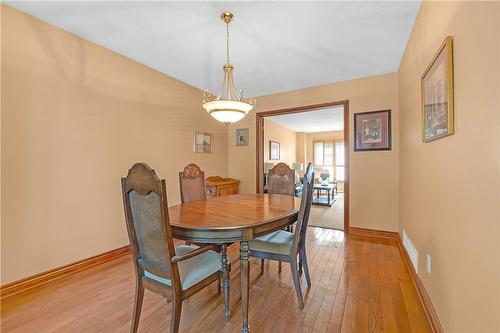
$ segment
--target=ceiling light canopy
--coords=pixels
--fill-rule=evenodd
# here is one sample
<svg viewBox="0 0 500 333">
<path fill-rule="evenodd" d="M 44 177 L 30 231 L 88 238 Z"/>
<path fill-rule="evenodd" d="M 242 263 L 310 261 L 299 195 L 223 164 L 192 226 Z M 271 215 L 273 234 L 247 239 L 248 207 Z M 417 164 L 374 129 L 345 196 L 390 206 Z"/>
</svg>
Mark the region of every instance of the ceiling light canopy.
<svg viewBox="0 0 500 333">
<path fill-rule="evenodd" d="M 233 18 L 233 14 L 228 12 L 221 13 L 221 19 L 226 23 L 226 63 L 223 67 L 224 75 L 224 79 L 221 93 L 217 97 L 207 90 L 204 93 L 203 107 L 212 117 L 221 122 L 228 124 L 239 121 L 254 107 L 256 103 L 254 99 L 243 99 L 243 92 L 241 89 L 237 90 L 234 86 L 232 73 L 234 68 L 230 63 L 229 52 L 229 24 Z"/>
</svg>

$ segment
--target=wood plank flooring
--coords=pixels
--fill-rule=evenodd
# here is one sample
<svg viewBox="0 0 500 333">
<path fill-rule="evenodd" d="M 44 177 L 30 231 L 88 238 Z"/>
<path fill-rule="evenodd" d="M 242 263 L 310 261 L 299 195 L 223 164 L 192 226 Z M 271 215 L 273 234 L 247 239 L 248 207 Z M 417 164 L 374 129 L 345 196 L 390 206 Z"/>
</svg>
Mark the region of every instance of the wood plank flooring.
<svg viewBox="0 0 500 333">
<path fill-rule="evenodd" d="M 282 274 L 277 273 L 277 263 L 266 260 L 265 273 L 260 275 L 259 260 L 251 259 L 249 320 L 251 332 L 432 332 L 397 245 L 397 240 L 356 236 L 344 237 L 344 232 L 310 227 L 308 233 L 308 256 L 313 286 L 308 290 L 304 277 L 301 282 L 305 303 L 304 311 L 298 308 L 289 269 L 284 262 Z M 58 281 L 39 290 L 21 295 L 2 303 L 0 327 L 2 333 L 15 332 L 129 332 L 134 290 L 133 267 L 130 255 L 80 273 L 62 281 Z M 224 321 L 223 295 L 218 295 L 215 283 L 183 303 L 180 332 L 239 332 L 241 326 L 240 281 L 237 244 L 230 247 L 229 253 L 233 264 L 231 275 L 231 321 Z M 168 332 L 171 306 L 161 297 L 146 290 L 139 332 Z"/>
</svg>

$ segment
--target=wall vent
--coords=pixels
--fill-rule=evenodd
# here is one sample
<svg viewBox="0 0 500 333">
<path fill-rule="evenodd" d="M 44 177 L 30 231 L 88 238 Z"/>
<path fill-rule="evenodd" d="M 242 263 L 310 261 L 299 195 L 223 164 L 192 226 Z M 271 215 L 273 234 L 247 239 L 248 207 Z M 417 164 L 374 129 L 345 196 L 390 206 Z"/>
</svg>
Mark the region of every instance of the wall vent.
<svg viewBox="0 0 500 333">
<path fill-rule="evenodd" d="M 403 245 L 410 258 L 416 273 L 418 273 L 418 252 L 406 233 L 404 229 L 403 231 Z"/>
</svg>

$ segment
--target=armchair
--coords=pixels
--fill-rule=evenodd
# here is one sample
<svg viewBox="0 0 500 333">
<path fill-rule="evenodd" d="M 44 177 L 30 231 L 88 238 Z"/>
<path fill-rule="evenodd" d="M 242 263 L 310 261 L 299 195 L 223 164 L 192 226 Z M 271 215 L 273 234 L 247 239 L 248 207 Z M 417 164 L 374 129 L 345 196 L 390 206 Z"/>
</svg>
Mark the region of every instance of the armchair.
<svg viewBox="0 0 500 333">
<path fill-rule="evenodd" d="M 121 179 L 126 225 L 132 249 L 136 280 L 134 306 L 131 329 L 132 333 L 137 332 L 144 294 L 144 290 L 148 289 L 167 298 L 173 304 L 170 327 L 170 333 L 178 333 L 182 306 L 183 301 L 218 279 L 222 273 L 222 259 L 220 254 L 211 250 L 210 246 L 199 247 L 186 245 L 174 247 L 169 219 L 165 180 L 160 180 L 152 169 L 144 163 L 136 163 L 129 171 L 127 177 Z"/>
</svg>

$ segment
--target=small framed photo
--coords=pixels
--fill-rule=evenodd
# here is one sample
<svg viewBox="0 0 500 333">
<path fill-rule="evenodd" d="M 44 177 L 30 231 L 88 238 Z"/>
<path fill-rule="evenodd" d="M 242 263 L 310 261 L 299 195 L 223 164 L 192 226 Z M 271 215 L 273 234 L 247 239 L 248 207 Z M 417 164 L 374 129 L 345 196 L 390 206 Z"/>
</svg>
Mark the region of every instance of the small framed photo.
<svg viewBox="0 0 500 333">
<path fill-rule="evenodd" d="M 249 144 L 249 129 L 247 128 L 243 128 L 245 129 L 236 129 L 236 146 L 248 146 Z"/>
<path fill-rule="evenodd" d="M 454 133 L 454 118 L 453 91 L 453 62 L 452 37 L 448 36 L 444 41 L 421 78 L 421 101 L 422 123 L 422 142 L 429 142 L 450 135 Z"/>
<path fill-rule="evenodd" d="M 195 131 L 194 136 L 194 152 L 197 153 L 211 153 L 212 151 L 212 134 Z"/>
<path fill-rule="evenodd" d="M 280 143 L 275 141 L 269 141 L 269 159 L 272 160 L 279 160 L 280 158 Z"/>
<path fill-rule="evenodd" d="M 354 113 L 354 129 L 355 137 L 354 135 L 355 142 L 354 151 L 370 151 L 391 150 L 391 110 L 384 110 L 380 111 L 376 111 L 360 113 Z"/>
</svg>

